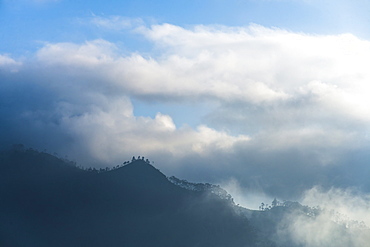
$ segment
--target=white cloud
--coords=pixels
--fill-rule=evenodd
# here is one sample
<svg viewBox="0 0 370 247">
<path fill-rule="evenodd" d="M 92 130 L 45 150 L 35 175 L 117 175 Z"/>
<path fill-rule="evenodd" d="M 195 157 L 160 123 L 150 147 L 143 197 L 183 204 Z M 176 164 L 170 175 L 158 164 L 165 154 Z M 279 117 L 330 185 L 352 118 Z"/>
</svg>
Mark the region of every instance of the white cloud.
<svg viewBox="0 0 370 247">
<path fill-rule="evenodd" d="M 304 247 L 337 246 L 345 246 L 362 247 L 367 245 L 370 240 L 368 225 L 369 226 L 370 220 L 368 213 L 370 206 L 370 196 L 350 189 L 340 189 L 332 188 L 326 191 L 318 187 L 314 187 L 306 192 L 303 199 L 303 203 L 306 203 L 311 206 L 320 206 L 322 212 L 314 217 L 308 217 L 302 214 L 292 213 L 286 216 L 282 223 L 277 235 L 282 239 L 291 239 L 294 243 Z"/>
<path fill-rule="evenodd" d="M 298 110 L 306 107 L 313 116 L 307 116 L 315 121 L 326 120 L 325 116 L 311 111 L 312 107 L 327 112 L 327 115 L 348 120 L 368 122 L 369 111 L 366 106 L 369 87 L 365 79 L 370 77 L 365 65 L 369 63 L 370 43 L 350 35 L 328 36 L 316 36 L 293 33 L 277 29 L 269 29 L 254 25 L 244 28 L 210 27 L 198 26 L 193 29 L 187 29 L 167 24 L 146 28 L 142 27 L 138 30 L 162 48 L 163 54 L 158 57 L 145 57 L 139 54 L 133 54 L 129 56 L 122 56 L 113 44 L 103 40 L 98 40 L 79 45 L 64 43 L 47 45 L 38 52 L 39 59 L 46 64 L 65 67 L 77 76 L 84 71 L 130 94 L 163 98 L 213 98 L 222 102 L 238 101 L 254 105 L 265 104 L 264 107 L 276 106 L 281 113 L 294 110 L 295 106 L 289 103 L 289 108 L 278 102 L 292 102 L 305 100 Z"/>
<path fill-rule="evenodd" d="M 124 114 L 131 111 L 125 108 L 130 106 L 129 101 L 116 101 L 110 100 L 110 105 L 107 110 L 98 109 L 80 116 L 65 117 L 62 124 L 69 130 L 74 132 L 72 136 L 77 136 L 80 141 L 79 146 L 86 147 L 85 151 L 89 156 L 108 164 L 120 162 L 122 157 L 126 157 L 136 153 L 156 156 L 156 153 L 165 152 L 172 156 L 178 157 L 182 157 L 194 152 L 200 155 L 206 155 L 217 150 L 223 152 L 232 149 L 233 145 L 239 142 L 244 142 L 250 140 L 245 136 L 241 136 L 233 137 L 205 126 L 200 126 L 196 131 L 188 127 L 177 129 L 170 116 L 158 113 L 155 118 L 143 117 L 136 117 L 131 114 Z"/>
<path fill-rule="evenodd" d="M 340 189 L 338 188 L 331 188 L 327 191 L 317 186 L 305 192 L 303 196 L 302 203 L 306 205 L 315 206 L 319 206 L 328 211 L 333 211 L 338 213 L 333 216 L 332 220 L 339 223 L 343 221 L 350 220 L 354 220 L 359 222 L 363 222 L 368 226 L 370 226 L 370 217 L 368 213 L 370 209 L 370 195 L 359 191 L 353 188 Z"/>
<path fill-rule="evenodd" d="M 221 187 L 225 189 L 233 198 L 235 204 L 249 209 L 258 210 L 262 202 L 266 203 L 270 203 L 274 199 L 267 195 L 263 192 L 262 188 L 253 188 L 255 189 L 247 188 L 243 188 L 243 186 L 239 183 L 237 179 L 233 178 L 230 179 L 221 183 Z"/>
<path fill-rule="evenodd" d="M 7 55 L 1 55 L 0 53 L 0 67 L 11 66 L 20 66 L 22 63 L 18 61 L 14 60 L 14 59 Z"/>
<path fill-rule="evenodd" d="M 115 53 L 115 45 L 107 41 L 103 40 L 96 40 L 92 41 L 89 41 L 82 45 L 70 43 L 47 44 L 37 52 L 37 57 L 40 61 L 46 65 L 59 65 L 85 67 L 90 67 L 95 65 L 100 66 L 106 63 L 114 61 Z"/>
<path fill-rule="evenodd" d="M 187 126 L 177 128 L 170 116 L 158 112 L 154 118 L 133 115 L 133 107 L 129 99 L 125 96 L 105 95 L 91 90 L 87 84 L 79 94 L 74 92 L 67 96 L 68 91 L 48 92 L 51 98 L 37 110 L 22 110 L 20 116 L 16 116 L 22 123 L 22 131 L 29 132 L 24 140 L 26 145 L 32 143 L 33 147 L 42 149 L 46 148 L 76 158 L 79 163 L 85 166 L 94 165 L 112 165 L 121 163 L 122 159 L 136 155 L 148 155 L 154 157 L 162 153 L 179 158 L 195 153 L 201 156 L 207 156 L 214 152 L 227 152 L 235 145 L 241 142 L 245 142 L 250 139 L 244 135 L 232 136 L 205 126 L 201 126 L 197 129 L 193 129 Z M 61 136 L 68 140 L 68 145 L 63 145 L 56 143 Z M 71 90 L 77 90 L 70 84 L 65 86 Z M 33 104 L 37 106 L 38 102 L 28 102 L 31 109 Z M 64 86 L 62 85 L 57 85 L 57 89 Z M 3 126 L 8 129 L 11 126 Z M 47 138 L 40 138 L 47 135 Z"/>
<path fill-rule="evenodd" d="M 329 171 L 334 167 L 338 168 L 338 176 L 344 176 L 342 168 L 350 158 L 349 153 L 368 149 L 369 115 L 370 74 L 366 66 L 370 61 L 370 42 L 348 34 L 327 36 L 298 33 L 252 25 L 246 27 L 200 26 L 185 28 L 168 24 L 138 27 L 134 24 L 134 31 L 142 35 L 155 45 L 151 54 L 132 53 L 128 55 L 120 51 L 114 43 L 100 39 L 79 44 L 71 43 L 48 43 L 37 52 L 34 58 L 30 58 L 19 65 L 19 74 L 13 80 L 24 82 L 21 86 L 34 88 L 29 93 L 44 92 L 43 96 L 32 101 L 12 106 L 17 109 L 12 112 L 12 121 L 28 120 L 30 124 L 23 128 L 36 135 L 41 132 L 57 136 L 61 144 L 51 145 L 52 139 L 43 139 L 39 141 L 29 137 L 29 144 L 37 141 L 39 146 L 52 146 L 60 153 L 68 153 L 70 157 L 93 157 L 88 161 L 107 164 L 135 154 L 153 155 L 167 166 L 174 162 L 184 174 L 196 174 L 191 170 L 197 165 L 199 169 L 206 168 L 215 176 L 235 177 L 239 179 L 246 176 L 243 186 L 249 183 L 249 178 L 270 192 L 287 189 L 275 188 L 278 182 L 287 186 L 301 178 L 300 186 L 288 188 L 302 191 L 325 176 L 330 178 Z M 173 117 L 158 110 L 152 115 L 158 114 L 152 118 L 134 114 L 131 97 L 144 102 L 159 102 L 165 105 L 187 101 L 192 103 L 196 112 L 201 104 L 210 102 L 215 106 L 204 119 L 199 119 L 199 126 L 176 126 Z M 97 21 L 106 28 L 120 30 L 131 25 L 125 18 L 115 17 L 107 20 L 97 17 Z M 0 56 L 1 67 L 18 62 L 8 56 Z M 364 167 L 360 164 L 354 164 L 353 169 L 358 170 Z M 352 179 L 348 184 L 356 185 L 356 180 Z M 37 104 L 43 98 L 47 104 Z M 8 83 L 9 88 L 14 84 Z"/>
<path fill-rule="evenodd" d="M 143 25 L 144 23 L 141 19 L 137 18 L 136 19 L 123 17 L 121 16 L 114 16 L 104 17 L 93 15 L 93 16 L 90 21 L 92 24 L 100 28 L 104 28 L 105 29 L 118 31 L 121 30 L 130 29 L 140 25 Z"/>
<path fill-rule="evenodd" d="M 0 72 L 5 71 L 9 72 L 14 73 L 18 72 L 18 69 L 22 66 L 22 62 L 21 61 L 17 61 L 9 56 L 5 54 L 1 55 L 0 53 Z"/>
</svg>

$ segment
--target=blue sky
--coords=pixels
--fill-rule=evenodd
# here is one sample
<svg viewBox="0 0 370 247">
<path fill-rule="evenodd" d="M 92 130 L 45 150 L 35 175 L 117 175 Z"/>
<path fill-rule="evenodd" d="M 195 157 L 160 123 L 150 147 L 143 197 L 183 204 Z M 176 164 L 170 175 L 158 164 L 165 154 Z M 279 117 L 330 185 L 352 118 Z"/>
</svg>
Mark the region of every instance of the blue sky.
<svg viewBox="0 0 370 247">
<path fill-rule="evenodd" d="M 246 205 L 256 207 L 262 198 L 295 199 L 305 201 L 314 198 L 313 194 L 343 191 L 352 188 L 367 195 L 370 191 L 369 175 L 370 91 L 368 66 L 370 62 L 369 3 L 365 1 L 272 0 L 156 1 L 89 1 L 55 0 L 1 0 L 0 5 L 0 127 L 5 130 L 0 135 L 1 147 L 21 142 L 30 147 L 66 155 L 84 166 L 114 166 L 136 155 L 143 155 L 154 161 L 162 171 L 188 180 L 218 183 L 239 194 Z"/>
<path fill-rule="evenodd" d="M 366 14 L 369 4 L 365 1 L 357 1 L 353 3 L 349 1 L 281 0 L 283 1 L 255 0 L 245 1 L 239 0 L 227 1 L 223 0 L 189 1 L 119 1 L 75 1 L 61 0 L 57 1 L 49 0 L 2 0 L 0 4 L 1 38 L 1 48 L 3 52 L 21 55 L 40 46 L 40 42 L 58 42 L 69 41 L 80 42 L 101 37 L 111 39 L 115 41 L 132 38 L 119 34 L 97 31 L 82 23 L 93 15 L 104 16 L 123 16 L 131 18 L 141 18 L 149 22 L 166 23 L 183 26 L 200 24 L 209 25 L 218 24 L 230 26 L 243 26 L 255 23 L 268 27 L 276 27 L 295 31 L 322 34 L 333 34 L 351 32 L 363 37 L 368 37 L 368 29 L 369 19 Z"/>
</svg>

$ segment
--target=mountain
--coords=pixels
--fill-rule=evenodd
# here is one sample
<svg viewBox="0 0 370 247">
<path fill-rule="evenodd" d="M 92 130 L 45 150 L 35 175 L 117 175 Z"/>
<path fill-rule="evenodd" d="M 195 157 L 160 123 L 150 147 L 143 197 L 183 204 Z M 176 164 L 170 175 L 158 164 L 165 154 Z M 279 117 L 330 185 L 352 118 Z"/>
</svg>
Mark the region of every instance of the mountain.
<svg viewBox="0 0 370 247">
<path fill-rule="evenodd" d="M 75 164 L 46 153 L 18 148 L 0 152 L 0 247 L 79 247 L 83 246 L 96 247 L 256 247 L 335 247 L 339 246 L 366 247 L 370 240 L 370 231 L 363 222 L 334 220 L 331 216 L 333 212 L 326 212 L 318 208 L 311 208 L 295 202 L 279 202 L 275 199 L 270 206 L 262 205 L 261 210 L 251 210 L 235 205 L 230 195 L 218 185 L 193 183 L 173 177 L 167 177 L 157 169 L 142 159 L 135 160 L 115 169 L 87 170 L 76 167 Z"/>
<path fill-rule="evenodd" d="M 181 246 L 187 247 L 196 246 L 253 246 L 256 241 L 256 232 L 247 219 L 236 212 L 232 202 L 206 190 L 190 190 L 174 184 L 161 172 L 143 160 L 137 160 L 117 169 L 98 173 L 77 168 L 72 164 L 49 154 L 30 150 L 13 150 L 0 153 L 0 246 L 23 247 L 63 247 L 86 246 L 94 247 L 107 246 Z"/>
</svg>

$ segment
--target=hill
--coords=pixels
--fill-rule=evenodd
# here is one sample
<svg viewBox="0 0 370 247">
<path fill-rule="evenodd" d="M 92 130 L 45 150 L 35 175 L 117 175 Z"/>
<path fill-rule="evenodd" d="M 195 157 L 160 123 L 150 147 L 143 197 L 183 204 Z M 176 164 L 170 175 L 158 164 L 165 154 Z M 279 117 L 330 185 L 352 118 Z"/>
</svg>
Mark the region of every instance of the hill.
<svg viewBox="0 0 370 247">
<path fill-rule="evenodd" d="M 365 247 L 370 240 L 370 231 L 363 222 L 349 221 L 336 221 L 331 218 L 332 212 L 304 206 L 296 202 L 279 202 L 275 199 L 270 207 L 266 205 L 260 210 L 251 210 L 235 205 L 231 196 L 219 186 L 210 184 L 193 183 L 173 177 L 167 177 L 157 169 L 143 160 L 135 160 L 115 169 L 87 170 L 78 168 L 72 163 L 49 154 L 32 150 L 15 149 L 8 151 L 0 152 L 0 246 L 11 247 L 78 247 L 82 246 L 97 247 L 109 246 L 142 247 L 308 247 L 335 247 L 340 246 Z"/>
<path fill-rule="evenodd" d="M 25 247 L 89 246 L 93 247 L 108 246 L 225 246 L 251 246 L 256 242 L 255 233 L 248 220 L 236 213 L 231 202 L 209 192 L 188 190 L 176 185 L 168 180 L 166 176 L 149 164 L 141 160 L 134 161 L 127 165 L 110 171 L 98 173 L 80 169 L 52 155 L 31 150 L 14 150 L 0 153 L 0 194 L 1 198 L 0 215 L 0 246 Z"/>
</svg>

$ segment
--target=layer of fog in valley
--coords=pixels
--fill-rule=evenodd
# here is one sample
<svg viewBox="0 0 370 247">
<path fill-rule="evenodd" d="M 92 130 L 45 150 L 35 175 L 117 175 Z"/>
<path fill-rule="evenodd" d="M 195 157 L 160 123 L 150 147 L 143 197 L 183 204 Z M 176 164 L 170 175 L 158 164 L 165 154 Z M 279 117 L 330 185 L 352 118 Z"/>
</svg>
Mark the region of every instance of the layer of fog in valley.
<svg viewBox="0 0 370 247">
<path fill-rule="evenodd" d="M 304 192 L 298 202 L 288 201 L 280 201 L 275 198 L 270 202 L 264 193 L 249 192 L 242 189 L 235 179 L 224 185 L 232 194 L 236 204 L 248 208 L 256 210 L 254 214 L 249 215 L 252 222 L 254 221 L 260 226 L 264 233 L 274 240 L 277 246 L 298 246 L 302 247 L 343 246 L 347 246 L 362 247 L 367 246 L 370 240 L 370 217 L 368 213 L 370 208 L 370 199 L 369 195 L 360 192 L 354 188 L 348 189 L 340 189 L 336 188 L 324 189 L 320 186 L 316 186 L 311 189 Z M 260 199 L 266 199 L 260 202 L 258 209 L 255 207 Z M 263 221 L 266 225 L 259 225 Z M 257 211 L 262 212 L 256 216 Z"/>
</svg>

